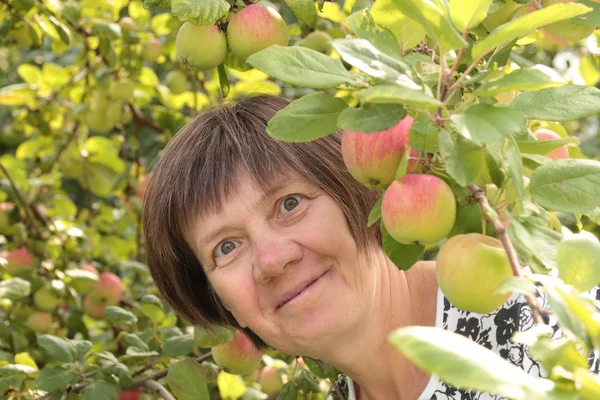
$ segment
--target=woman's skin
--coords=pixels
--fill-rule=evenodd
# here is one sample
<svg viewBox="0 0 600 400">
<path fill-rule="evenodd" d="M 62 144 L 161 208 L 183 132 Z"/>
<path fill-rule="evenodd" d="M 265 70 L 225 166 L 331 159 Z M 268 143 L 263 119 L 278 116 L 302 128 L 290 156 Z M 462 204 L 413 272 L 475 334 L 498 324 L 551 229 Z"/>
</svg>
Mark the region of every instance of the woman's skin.
<svg viewBox="0 0 600 400">
<path fill-rule="evenodd" d="M 242 327 L 249 327 L 272 347 L 286 353 L 315 357 L 327 361 L 351 377 L 357 383 L 359 400 L 417 399 L 430 377 L 400 355 L 387 342 L 387 335 L 395 328 L 412 325 L 434 326 L 435 322 L 437 287 L 434 263 L 419 263 L 406 272 L 397 269 L 381 248 L 374 245 L 369 257 L 360 253 L 352 236 L 341 208 L 326 192 L 302 179 L 283 179 L 273 184 L 273 190 L 265 199 L 247 175 L 241 173 L 237 180 L 237 192 L 228 198 L 221 212 L 199 217 L 194 223 L 188 240 L 205 269 L 209 280 L 225 307 L 231 312 Z M 301 290 L 314 281 L 308 289 Z"/>
</svg>

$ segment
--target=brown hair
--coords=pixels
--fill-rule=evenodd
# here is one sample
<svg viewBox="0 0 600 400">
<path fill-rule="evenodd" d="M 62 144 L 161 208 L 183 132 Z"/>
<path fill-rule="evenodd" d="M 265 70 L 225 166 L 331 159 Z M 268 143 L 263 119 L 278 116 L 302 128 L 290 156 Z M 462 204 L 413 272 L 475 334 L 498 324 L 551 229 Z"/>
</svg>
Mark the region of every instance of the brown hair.
<svg viewBox="0 0 600 400">
<path fill-rule="evenodd" d="M 225 309 L 210 286 L 205 271 L 186 240 L 194 220 L 203 215 L 221 211 L 225 199 L 235 192 L 236 177 L 240 171 L 247 171 L 258 187 L 265 191 L 273 179 L 282 176 L 300 176 L 319 186 L 339 204 L 347 220 L 350 231 L 361 251 L 367 252 L 369 247 L 381 241 L 378 225 L 367 229 L 367 218 L 370 210 L 379 197 L 379 192 L 368 189 L 356 181 L 346 170 L 341 153 L 341 132 L 311 142 L 295 143 L 283 142 L 272 138 L 266 132 L 267 123 L 276 113 L 289 104 L 289 100 L 269 95 L 255 95 L 230 103 L 225 103 L 202 112 L 176 134 L 162 152 L 145 195 L 143 218 L 147 263 L 153 279 L 162 296 L 174 309 L 191 323 L 209 329 L 214 325 L 239 326 L 230 312 Z M 248 328 L 243 330 L 260 349 L 267 345 Z"/>
</svg>

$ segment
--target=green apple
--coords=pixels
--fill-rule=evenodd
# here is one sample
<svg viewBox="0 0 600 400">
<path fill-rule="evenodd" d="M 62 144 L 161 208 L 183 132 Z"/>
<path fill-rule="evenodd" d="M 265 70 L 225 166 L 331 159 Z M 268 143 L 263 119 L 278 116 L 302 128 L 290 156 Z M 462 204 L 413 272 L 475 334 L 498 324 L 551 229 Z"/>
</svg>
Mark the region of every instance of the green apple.
<svg viewBox="0 0 600 400">
<path fill-rule="evenodd" d="M 163 47 L 161 43 L 158 39 L 154 38 L 142 43 L 142 50 L 141 54 L 143 60 L 151 62 L 155 61 L 162 55 Z"/>
<path fill-rule="evenodd" d="M 431 175 L 421 174 L 408 174 L 391 183 L 383 196 L 381 213 L 384 225 L 391 236 L 398 242 L 404 244 L 435 244 L 447 236 L 453 228 L 456 217 L 456 200 L 450 187 L 441 179 Z"/>
<path fill-rule="evenodd" d="M 278 12 L 272 8 L 257 4 L 252 4 L 245 7 L 235 14 L 229 23 L 227 30 L 227 40 L 230 48 L 234 56 L 240 60 L 245 62 L 249 56 L 266 48 L 272 45 L 288 46 L 289 36 L 286 23 Z"/>
<path fill-rule="evenodd" d="M 266 366 L 262 368 L 259 374 L 258 382 L 261 386 L 264 393 L 268 395 L 273 395 L 279 392 L 283 386 L 284 383 L 281 375 L 275 367 L 271 366 Z"/>
<path fill-rule="evenodd" d="M 323 53 L 328 54 L 332 51 L 332 46 L 330 42 L 332 38 L 327 32 L 319 31 L 313 31 L 303 38 L 295 43 L 296 47 L 297 46 L 305 47 Z"/>
<path fill-rule="evenodd" d="M 215 25 L 209 25 L 197 26 L 187 22 L 182 25 L 177 34 L 176 41 L 176 50 L 178 59 L 186 66 L 192 70 L 201 71 L 209 70 L 217 67 L 224 61 L 227 54 L 227 42 L 225 34 Z"/>
<path fill-rule="evenodd" d="M 131 101 L 135 88 L 135 84 L 133 81 L 126 79 L 121 80 L 112 82 L 110 88 L 110 95 L 113 100 Z"/>
<path fill-rule="evenodd" d="M 494 293 L 501 283 L 513 275 L 509 260 L 501 242 L 497 239 L 476 233 L 453 236 L 442 246 L 437 256 L 436 273 L 438 284 L 445 297 L 455 306 L 462 310 L 483 314 L 487 314 L 496 310 L 510 297 L 511 293 L 501 294 Z"/>
<path fill-rule="evenodd" d="M 185 73 L 179 70 L 173 70 L 168 73 L 165 79 L 166 84 L 170 91 L 175 94 L 179 94 L 183 93 L 187 90 L 188 86 L 188 82 L 187 77 Z"/>
<path fill-rule="evenodd" d="M 54 293 L 50 288 L 43 286 L 34 293 L 34 303 L 37 308 L 43 311 L 47 311 L 48 312 L 54 310 L 61 302 L 61 298 Z"/>
</svg>

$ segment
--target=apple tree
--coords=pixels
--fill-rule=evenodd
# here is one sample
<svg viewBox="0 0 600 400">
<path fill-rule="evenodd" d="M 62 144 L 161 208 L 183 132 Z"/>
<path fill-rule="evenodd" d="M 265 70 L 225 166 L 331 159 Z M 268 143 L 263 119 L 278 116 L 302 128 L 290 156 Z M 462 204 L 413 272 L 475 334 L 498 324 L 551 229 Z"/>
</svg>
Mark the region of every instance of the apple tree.
<svg viewBox="0 0 600 400">
<path fill-rule="evenodd" d="M 269 122 L 268 133 L 281 141 L 310 141 L 342 129 L 344 161 L 356 180 L 382 193 L 368 220 L 382 228 L 384 249 L 400 269 L 409 269 L 418 259 L 437 259 L 437 280 L 445 296 L 463 310 L 491 313 L 513 292 L 524 294 L 534 315 L 535 328 L 512 339 L 524 344 L 551 374 L 536 381 L 505 360 L 461 336 L 433 328 L 408 327 L 391 333 L 389 342 L 418 365 L 454 386 L 487 391 L 513 399 L 599 399 L 600 378 L 586 369 L 585 355 L 600 350 L 600 315 L 588 294 L 600 281 L 600 141 L 598 134 L 600 55 L 596 28 L 600 23 L 600 4 L 590 0 L 376 0 L 320 1 L 184 0 L 0 0 L 0 115 L 2 119 L 0 169 L 0 393 L 8 399 L 280 399 L 345 397 L 335 382 L 338 371 L 321 361 L 268 350 L 260 354 L 238 333 L 222 327 L 211 332 L 189 325 L 162 302 L 144 264 L 141 212 L 153 160 L 172 136 L 198 111 L 222 99 L 260 92 L 284 96 L 295 100 Z M 543 318 L 553 314 L 566 334 L 559 344 L 551 339 Z M 547 296 L 550 308 L 540 307 L 536 294 Z"/>
</svg>

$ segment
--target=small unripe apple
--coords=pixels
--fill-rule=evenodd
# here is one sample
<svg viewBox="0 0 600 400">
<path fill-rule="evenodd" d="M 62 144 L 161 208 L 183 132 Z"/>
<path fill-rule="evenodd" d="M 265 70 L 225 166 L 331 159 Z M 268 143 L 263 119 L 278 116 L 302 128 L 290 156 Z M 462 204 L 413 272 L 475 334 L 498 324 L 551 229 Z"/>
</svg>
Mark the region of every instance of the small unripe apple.
<svg viewBox="0 0 600 400">
<path fill-rule="evenodd" d="M 194 70 L 201 71 L 209 70 L 218 66 L 224 61 L 227 54 L 227 42 L 225 34 L 215 25 L 210 25 L 196 26 L 186 21 L 180 28 L 177 34 L 176 41 L 176 50 L 178 59 L 189 68 Z"/>
<path fill-rule="evenodd" d="M 113 100 L 129 101 L 133 96 L 134 91 L 135 87 L 135 84 L 132 80 L 124 79 L 119 81 L 115 81 L 111 83 L 110 91 L 110 95 Z"/>
<path fill-rule="evenodd" d="M 453 305 L 462 310 L 483 314 L 487 314 L 496 310 L 510 297 L 511 293 L 503 294 L 493 293 L 503 281 L 512 276 L 512 269 L 506 253 L 500 241 L 494 238 L 475 233 L 453 236 L 442 246 L 437 256 L 436 273 L 438 284 L 444 295 Z"/>
<path fill-rule="evenodd" d="M 24 325 L 29 329 L 34 332 L 38 332 L 42 333 L 51 331 L 52 327 L 52 318 L 51 314 L 44 312 L 34 312 L 29 315 Z"/>
<path fill-rule="evenodd" d="M 456 200 L 450 187 L 441 179 L 431 175 L 419 174 L 408 174 L 391 183 L 383 196 L 381 214 L 384 225 L 391 236 L 401 244 L 433 244 L 438 242 L 448 235 L 454 225 L 456 217 Z"/>
<path fill-rule="evenodd" d="M 137 30 L 137 25 L 135 21 L 135 20 L 130 17 L 123 17 L 119 20 L 119 24 L 123 32 L 133 32 Z"/>
<path fill-rule="evenodd" d="M 563 20 L 547 25 L 543 27 L 548 34 L 556 39 L 568 41 L 578 41 L 586 38 L 592 34 L 597 27 L 592 26 L 580 25 L 574 23 L 569 20 Z M 542 0 L 541 3 L 542 7 L 547 7 L 551 5 L 575 2 L 577 0 Z"/>
<path fill-rule="evenodd" d="M 61 302 L 61 298 L 54 293 L 47 287 L 42 287 L 34 293 L 34 303 L 37 308 L 43 311 L 51 311 L 55 309 Z"/>
<path fill-rule="evenodd" d="M 260 362 L 262 354 L 254 345 L 248 337 L 242 332 L 238 330 L 231 341 L 226 344 L 212 347 L 212 355 L 215 362 L 219 366 L 232 374 L 243 375 L 252 373 Z"/>
<path fill-rule="evenodd" d="M 109 306 L 117 305 L 121 299 L 123 292 L 123 288 L 120 277 L 110 272 L 105 272 L 101 274 L 100 273 L 98 286 L 91 291 L 89 295 L 92 301 L 98 305 Z"/>
<path fill-rule="evenodd" d="M 141 53 L 143 60 L 151 62 L 155 61 L 161 56 L 163 49 L 161 42 L 158 39 L 154 38 L 142 44 L 142 53 Z"/>
<path fill-rule="evenodd" d="M 7 262 L 4 266 L 6 272 L 12 275 L 16 275 L 31 269 L 35 267 L 35 261 L 31 253 L 25 248 L 20 249 L 0 252 L 0 258 L 4 258 Z"/>
<path fill-rule="evenodd" d="M 273 395 L 279 392 L 283 386 L 284 383 L 280 374 L 275 367 L 271 366 L 265 366 L 260 372 L 258 382 L 261 386 L 264 393 L 268 395 Z"/>
<path fill-rule="evenodd" d="M 272 8 L 257 4 L 252 4 L 245 7 L 234 15 L 229 24 L 227 30 L 227 40 L 230 48 L 234 56 L 244 62 L 251 55 L 273 45 L 288 46 L 289 36 L 286 23 L 278 12 Z"/>
<path fill-rule="evenodd" d="M 394 180 L 396 172 L 405 151 L 405 145 L 409 145 L 410 141 L 408 133 L 413 123 L 413 117 L 407 116 L 391 128 L 378 132 L 372 133 L 356 132 L 345 130 L 342 135 L 342 153 L 345 165 L 353 177 L 367 187 L 377 189 L 383 189 Z M 408 166 L 408 172 L 412 171 L 417 164 L 418 153 L 411 150 Z"/>
<path fill-rule="evenodd" d="M 321 31 L 313 31 L 307 35 L 307 36 L 295 43 L 296 46 L 306 47 L 319 52 L 327 54 L 331 52 L 332 46 L 330 43 L 331 37 L 328 33 Z"/>
<path fill-rule="evenodd" d="M 560 135 L 553 131 L 548 129 L 539 129 L 532 134 L 539 140 L 548 140 L 561 139 Z M 555 160 L 565 158 L 569 158 L 569 154 L 566 144 L 557 149 L 545 155 L 548 158 Z"/>
<path fill-rule="evenodd" d="M 86 314 L 92 318 L 97 319 L 103 319 L 104 306 L 100 304 L 95 303 L 91 297 L 87 295 L 84 300 L 83 305 L 83 309 Z"/>
<path fill-rule="evenodd" d="M 186 75 L 182 71 L 178 70 L 173 70 L 168 73 L 165 79 L 166 84 L 170 91 L 175 94 L 180 94 L 187 91 L 188 83 Z"/>
</svg>

